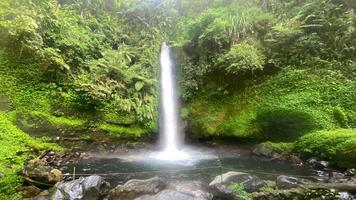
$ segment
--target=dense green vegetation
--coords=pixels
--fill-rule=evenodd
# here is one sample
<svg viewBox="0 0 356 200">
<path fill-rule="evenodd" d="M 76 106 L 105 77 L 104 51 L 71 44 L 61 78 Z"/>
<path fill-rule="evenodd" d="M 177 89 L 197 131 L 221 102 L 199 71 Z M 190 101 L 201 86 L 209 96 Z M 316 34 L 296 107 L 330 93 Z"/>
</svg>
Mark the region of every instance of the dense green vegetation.
<svg viewBox="0 0 356 200">
<path fill-rule="evenodd" d="M 22 176 L 18 173 L 22 168 L 25 161 L 30 155 L 45 149 L 61 150 L 58 146 L 41 141 L 36 140 L 32 138 L 25 133 L 20 130 L 9 120 L 7 115 L 0 111 L 0 143 L 1 147 L 0 152 L 0 171 L 3 177 L 0 180 L 0 199 L 8 199 L 5 197 L 11 197 L 11 199 L 22 199 L 18 191 L 21 186 L 22 182 Z"/>
<path fill-rule="evenodd" d="M 32 139 L 14 125 L 21 124 L 22 128 L 35 128 L 45 123 L 59 129 L 66 127 L 78 134 L 78 138 L 93 139 L 86 131 L 99 132 L 104 136 L 134 139 L 156 135 L 158 113 L 158 59 L 161 42 L 168 41 L 174 46 L 179 64 L 179 79 L 184 107 L 181 114 L 188 124 L 190 138 L 202 138 L 233 137 L 245 141 L 268 142 L 280 151 L 286 150 L 298 153 L 306 158 L 316 156 L 335 161 L 344 166 L 355 166 L 356 132 L 356 27 L 355 2 L 351 0 L 308 0 L 304 1 L 288 0 L 284 1 L 270 0 L 160 0 L 154 1 L 124 0 L 0 0 L 0 94 L 5 95 L 12 108 L 0 113 L 0 144 L 5 147 L 0 150 L 0 172 L 11 178 L 0 179 L 0 197 L 14 194 L 21 180 L 17 174 L 28 154 L 28 150 L 48 148 L 42 142 Z M 17 155 L 18 148 L 25 153 Z M 7 143 L 15 143 L 11 148 Z M 17 187 L 6 186 L 10 183 Z"/>
<path fill-rule="evenodd" d="M 328 149 L 340 148 L 346 150 L 353 146 L 351 142 L 356 136 L 353 130 L 356 124 L 356 84 L 355 80 L 356 70 L 355 60 L 356 46 L 356 16 L 354 12 L 355 5 L 349 1 L 316 0 L 310 1 L 237 1 L 216 1 L 206 4 L 199 0 L 201 10 L 191 10 L 188 3 L 184 9 L 188 11 L 177 26 L 178 30 L 175 36 L 175 44 L 182 47 L 182 85 L 183 97 L 187 105 L 183 110 L 182 114 L 189 123 L 191 134 L 197 137 L 214 137 L 229 136 L 260 141 L 285 142 L 292 143 L 300 138 L 309 141 L 313 138 L 324 137 L 326 141 L 341 137 L 347 141 L 336 147 L 336 143 L 321 142 L 319 147 L 313 148 L 304 143 L 297 143 L 306 150 L 301 152 L 307 156 L 321 156 L 340 162 L 339 157 L 353 160 L 348 153 L 319 153 Z M 335 131 L 331 134 L 323 134 L 317 130 L 332 130 L 344 127 L 343 132 Z M 346 131 L 348 138 L 343 137 Z"/>
<path fill-rule="evenodd" d="M 1 66 L 2 78 L 1 89 L 9 98 L 14 107 L 20 112 L 33 111 L 41 112 L 46 116 L 52 116 L 85 119 L 100 120 L 126 126 L 137 125 L 141 127 L 144 132 L 151 132 L 155 129 L 157 116 L 156 108 L 157 102 L 157 85 L 156 78 L 157 58 L 160 44 L 164 36 L 163 31 L 158 31 L 161 25 L 154 21 L 150 22 L 139 16 L 141 6 L 123 13 L 118 13 L 125 4 L 117 2 L 112 5 L 103 6 L 104 1 L 32 1 L 1 1 L 1 56 L 3 60 Z"/>
<path fill-rule="evenodd" d="M 318 157 L 336 161 L 342 165 L 351 167 L 355 165 L 356 155 L 356 137 L 355 139 L 356 129 L 337 129 L 330 131 L 321 131 L 305 135 L 299 139 L 296 143 L 295 149 L 305 155 L 313 156 L 317 155 Z"/>
</svg>

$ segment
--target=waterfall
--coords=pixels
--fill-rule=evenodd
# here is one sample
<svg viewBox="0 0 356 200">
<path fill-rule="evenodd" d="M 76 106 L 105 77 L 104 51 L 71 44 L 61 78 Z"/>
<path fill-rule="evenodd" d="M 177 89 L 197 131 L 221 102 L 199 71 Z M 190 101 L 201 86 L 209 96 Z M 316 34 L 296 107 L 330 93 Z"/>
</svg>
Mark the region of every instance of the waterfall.
<svg viewBox="0 0 356 200">
<path fill-rule="evenodd" d="M 165 43 L 162 44 L 160 59 L 160 120 L 160 132 L 162 140 L 163 151 L 156 155 L 157 158 L 163 160 L 180 160 L 187 159 L 188 155 L 178 149 L 180 137 L 182 133 L 179 132 L 179 103 L 177 92 L 177 85 L 175 75 L 175 64 L 171 58 L 170 51 L 170 47 Z"/>
</svg>

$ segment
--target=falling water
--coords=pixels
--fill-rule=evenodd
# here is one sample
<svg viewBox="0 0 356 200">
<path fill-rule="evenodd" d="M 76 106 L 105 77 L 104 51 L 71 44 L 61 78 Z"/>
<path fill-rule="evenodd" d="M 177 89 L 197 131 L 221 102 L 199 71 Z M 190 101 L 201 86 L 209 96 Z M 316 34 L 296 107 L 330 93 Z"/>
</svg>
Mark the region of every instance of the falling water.
<svg viewBox="0 0 356 200">
<path fill-rule="evenodd" d="M 170 56 L 170 49 L 165 42 L 164 44 L 163 42 L 161 51 L 160 64 L 161 67 L 160 72 L 160 90 L 161 94 L 160 111 L 160 132 L 162 140 L 163 151 L 156 155 L 157 158 L 163 160 L 183 160 L 188 158 L 188 155 L 178 149 L 178 143 L 180 134 L 178 125 L 179 123 L 179 111 L 177 89 L 176 85 L 175 72 L 175 66 Z"/>
</svg>

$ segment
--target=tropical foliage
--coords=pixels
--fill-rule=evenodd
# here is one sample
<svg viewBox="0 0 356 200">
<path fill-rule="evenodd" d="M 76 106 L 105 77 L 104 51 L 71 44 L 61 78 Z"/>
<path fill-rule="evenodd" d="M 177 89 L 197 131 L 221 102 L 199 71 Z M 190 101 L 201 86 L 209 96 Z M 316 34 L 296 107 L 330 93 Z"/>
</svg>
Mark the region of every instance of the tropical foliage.
<svg viewBox="0 0 356 200">
<path fill-rule="evenodd" d="M 261 142 L 271 141 L 276 146 L 282 142 L 304 156 L 323 156 L 345 165 L 351 165 L 343 161 L 354 159 L 356 115 L 356 3 L 351 0 L 308 0 L 304 1 L 288 0 L 156 0 L 152 1 L 134 0 L 0 0 L 0 93 L 7 97 L 12 109 L 1 115 L 0 141 L 13 141 L 17 144 L 22 142 L 28 144 L 25 148 L 42 147 L 15 127 L 12 123 L 27 119 L 38 118 L 56 126 L 82 127 L 120 138 L 143 138 L 156 133 L 158 114 L 158 59 L 161 43 L 166 40 L 173 46 L 178 65 L 178 74 L 184 108 L 181 113 L 188 124 L 190 138 L 232 137 Z M 5 173 L 14 174 L 28 154 L 11 160 L 1 154 L 15 155 L 14 149 L 6 148 L 6 152 L 0 151 L 0 162 L 13 164 L 15 169 Z M 9 182 L 16 183 L 21 180 L 17 176 Z"/>
</svg>

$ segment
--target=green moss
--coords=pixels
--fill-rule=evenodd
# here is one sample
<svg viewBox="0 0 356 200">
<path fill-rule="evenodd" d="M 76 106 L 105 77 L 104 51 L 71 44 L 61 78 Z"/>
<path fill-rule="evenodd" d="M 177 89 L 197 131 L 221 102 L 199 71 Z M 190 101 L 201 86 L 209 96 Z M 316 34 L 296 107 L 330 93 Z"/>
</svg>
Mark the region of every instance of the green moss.
<svg viewBox="0 0 356 200">
<path fill-rule="evenodd" d="M 270 141 L 262 143 L 263 145 L 267 145 L 267 147 L 272 149 L 274 151 L 281 154 L 288 154 L 292 152 L 295 147 L 295 144 L 292 142 L 286 143 L 288 142 L 268 142 Z"/>
<path fill-rule="evenodd" d="M 261 187 L 259 191 L 262 192 L 269 193 L 273 191 L 274 189 L 271 187 L 267 185 L 263 186 L 262 189 Z"/>
<path fill-rule="evenodd" d="M 106 123 L 103 123 L 98 125 L 98 129 L 104 131 L 105 131 L 114 136 L 125 137 L 141 137 L 145 135 L 145 130 L 137 126 L 127 127 L 118 125 L 114 125 Z"/>
<path fill-rule="evenodd" d="M 315 156 L 331 160 L 336 162 L 342 166 L 346 166 L 353 167 L 356 165 L 356 129 L 335 129 L 337 130 L 324 131 L 320 131 L 308 134 L 302 137 L 296 142 L 295 149 L 296 151 L 301 153 L 307 157 Z"/>
<path fill-rule="evenodd" d="M 237 195 L 245 198 L 251 198 L 252 196 L 252 194 L 246 191 L 244 185 L 242 184 L 234 183 L 230 183 L 228 187 Z"/>
<path fill-rule="evenodd" d="M 49 116 L 48 121 L 55 125 L 59 125 L 73 127 L 80 127 L 86 124 L 87 122 L 88 121 L 83 119 L 71 118 L 59 117 Z"/>
<path fill-rule="evenodd" d="M 211 89 L 205 92 L 198 98 L 194 98 L 188 106 L 188 119 L 194 133 L 197 134 L 217 135 L 258 138 L 274 141 L 294 141 L 299 137 L 309 132 L 322 129 L 330 129 L 348 126 L 355 123 L 355 112 L 356 108 L 354 91 L 356 90 L 354 82 L 345 77 L 342 73 L 337 71 L 308 69 L 308 70 L 289 69 L 267 78 L 262 82 L 249 86 L 242 90 L 237 90 L 227 98 L 217 98 L 212 95 L 216 92 Z"/>
<path fill-rule="evenodd" d="M 6 196 L 8 200 L 9 199 L 20 199 L 19 191 L 22 181 L 22 177 L 18 174 L 28 156 L 35 151 L 38 151 L 46 149 L 50 149 L 58 151 L 62 149 L 56 145 L 45 143 L 42 141 L 36 140 L 32 138 L 20 130 L 9 120 L 5 114 L 0 112 L 0 172 L 6 176 L 4 178 L 0 178 L 0 199 L 5 199 Z"/>
</svg>

